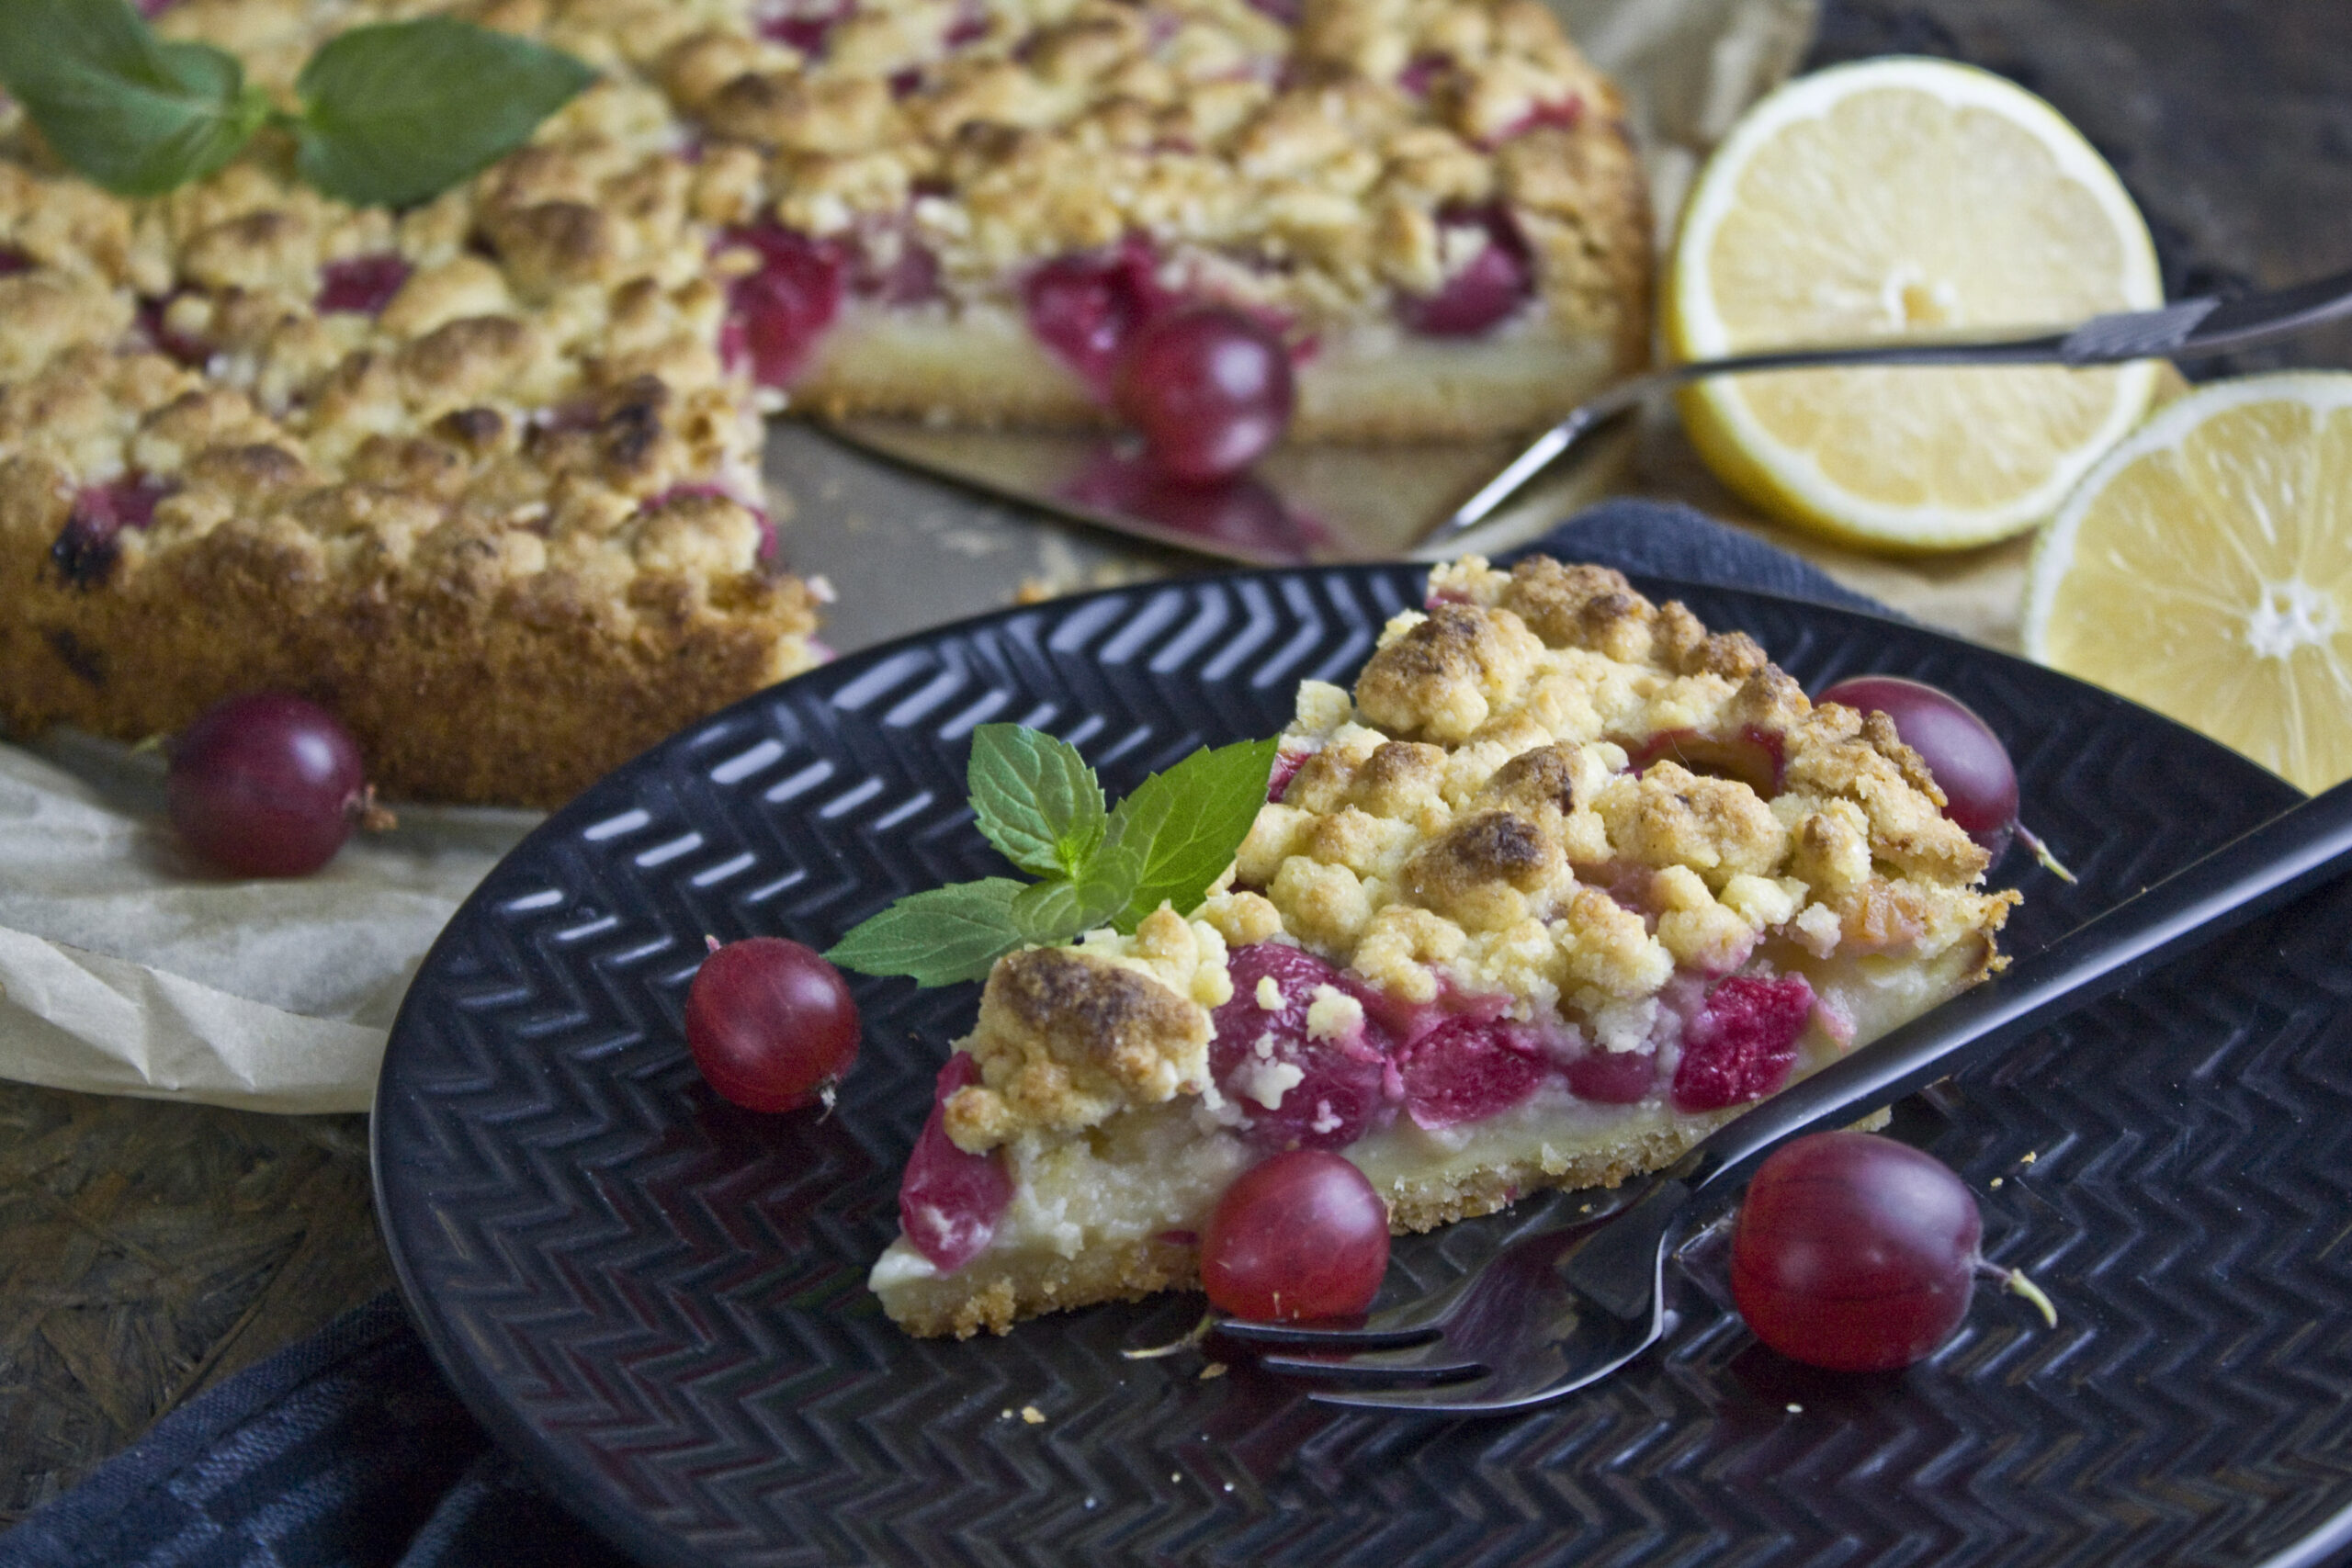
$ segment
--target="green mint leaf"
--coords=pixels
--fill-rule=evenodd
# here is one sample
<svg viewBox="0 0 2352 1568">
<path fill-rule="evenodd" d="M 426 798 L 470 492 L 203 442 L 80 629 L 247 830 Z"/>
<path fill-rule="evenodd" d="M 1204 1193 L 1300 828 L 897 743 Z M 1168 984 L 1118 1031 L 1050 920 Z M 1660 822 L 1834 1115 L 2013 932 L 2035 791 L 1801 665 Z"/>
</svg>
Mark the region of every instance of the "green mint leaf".
<svg viewBox="0 0 2352 1568">
<path fill-rule="evenodd" d="M 233 57 L 204 44 L 159 40 L 127 0 L 6 0 L 0 4 L 0 83 L 19 100 L 60 159 L 92 181 L 122 196 L 153 196 L 215 172 L 235 156 L 269 113 L 267 96 L 244 85 L 243 68 Z"/>
<path fill-rule="evenodd" d="M 324 193 L 358 205 L 406 206 L 426 200 L 469 178 L 525 142 L 542 121 L 595 80 L 594 71 L 568 54 L 509 35 L 438 16 L 352 28 L 329 40 L 309 61 L 296 83 L 304 110 L 293 122 L 300 175 Z"/>
<path fill-rule="evenodd" d="M 984 978 L 996 960 L 1025 945 L 1059 945 L 1108 922 L 1127 935 L 1165 901 L 1188 914 L 1231 862 L 1263 803 L 1278 738 L 1195 751 L 1166 772 L 1149 778 L 1106 817 L 1094 774 L 1067 744 L 1016 726 L 996 725 L 977 730 L 969 778 L 974 804 L 984 832 L 1007 857 L 1044 876 L 1034 886 L 997 877 L 910 895 L 852 930 L 825 955 L 837 965 L 867 974 L 910 976 L 924 987 Z"/>
<path fill-rule="evenodd" d="M 1125 908 L 1133 896 L 1140 864 L 1130 849 L 1109 845 L 1091 857 L 1081 874 L 1074 878 L 1055 877 L 1028 886 L 1014 901 L 1012 915 L 1025 940 L 1035 946 L 1064 943 L 1109 922 Z"/>
<path fill-rule="evenodd" d="M 981 831 L 999 851 L 1022 870 L 1041 877 L 1077 876 L 1102 841 L 1108 819 L 1107 807 L 1096 775 L 1075 749 L 1057 738 L 1012 724 L 988 724 L 975 729 L 967 781 Z"/>
<path fill-rule="evenodd" d="M 1137 860 L 1134 890 L 1114 924 L 1128 934 L 1164 901 L 1188 915 L 1233 859 L 1264 803 L 1278 737 L 1195 751 L 1172 767 L 1148 779 L 1122 801 L 1112 818 L 1107 841 Z"/>
<path fill-rule="evenodd" d="M 907 975 L 926 987 L 983 978 L 998 958 L 1023 945 L 1027 939 L 1013 919 L 1014 899 L 1025 891 L 1023 885 L 1007 877 L 951 885 L 906 897 L 851 930 L 824 955 L 837 965 L 872 976 Z"/>
</svg>

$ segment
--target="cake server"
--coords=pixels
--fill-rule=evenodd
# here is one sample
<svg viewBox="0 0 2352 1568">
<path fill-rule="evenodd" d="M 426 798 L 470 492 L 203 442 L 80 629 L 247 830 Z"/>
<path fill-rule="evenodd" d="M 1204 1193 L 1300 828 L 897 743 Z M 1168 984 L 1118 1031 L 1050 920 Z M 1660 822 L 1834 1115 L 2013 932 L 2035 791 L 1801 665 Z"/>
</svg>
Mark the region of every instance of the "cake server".
<svg viewBox="0 0 2352 1568">
<path fill-rule="evenodd" d="M 2222 355 L 2283 340 L 2352 314 L 2352 271 L 2287 288 L 2230 299 L 2215 296 L 2196 297 L 2150 310 L 2101 315 L 2077 326 L 1990 337 L 1920 336 L 1842 344 L 1799 346 L 1672 366 L 1624 381 L 1581 405 L 1531 443 L 1499 472 L 1422 537 L 1423 547 L 1442 546 L 1487 521 L 1587 435 L 1661 393 L 1702 378 L 1801 369 L 1880 366 L 2057 366 L 2086 369 L 2148 358 L 2194 359 Z"/>
<path fill-rule="evenodd" d="M 1662 368 L 1602 390 L 1529 444 L 1523 438 L 1419 445 L 1292 445 L 1279 448 L 1251 472 L 1214 486 L 1185 486 L 1155 477 L 1134 438 L 1091 433 L 947 430 L 911 421 L 865 418 L 829 422 L 821 427 L 865 451 L 1074 520 L 1180 550 L 1257 565 L 1358 562 L 1508 547 L 1609 491 L 1630 444 L 1620 419 L 1657 395 L 1702 377 L 1838 367 L 2054 365 L 2090 368 L 2149 357 L 2197 358 L 2260 346 L 2352 314 L 2352 272 L 2279 290 L 2232 299 L 2202 296 L 2146 311 L 2105 315 L 2076 326 L 1973 336 L 1882 338 L 1852 344 L 1801 346 Z"/>
</svg>

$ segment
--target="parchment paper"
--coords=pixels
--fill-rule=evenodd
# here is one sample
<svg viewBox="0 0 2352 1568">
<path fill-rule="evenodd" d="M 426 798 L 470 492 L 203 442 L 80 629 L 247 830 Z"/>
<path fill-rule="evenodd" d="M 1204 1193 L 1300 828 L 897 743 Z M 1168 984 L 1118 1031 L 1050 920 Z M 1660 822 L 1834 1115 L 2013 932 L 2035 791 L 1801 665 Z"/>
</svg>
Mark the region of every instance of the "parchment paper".
<svg viewBox="0 0 2352 1568">
<path fill-rule="evenodd" d="M 391 833 L 358 836 L 319 874 L 300 880 L 241 883 L 209 875 L 184 859 L 163 818 L 163 756 L 62 731 L 31 747 L 0 745 L 0 1075 L 60 1088 L 184 1097 L 288 1112 L 365 1109 L 390 1021 L 424 950 L 464 897 L 538 818 L 526 811 L 407 807 Z"/>
<path fill-rule="evenodd" d="M 322 873 L 303 880 L 244 884 L 207 875 L 182 859 L 163 822 L 162 755 L 60 731 L 26 746 L 0 744 L 0 1076 L 69 1089 L 176 1098 L 289 1113 L 366 1110 L 391 1019 L 428 945 L 468 893 L 538 818 L 530 812 L 400 807 L 397 830 L 356 838 Z M 1551 0 L 1584 49 L 1625 88 L 1649 164 L 1663 234 L 1699 162 L 1746 105 L 1788 74 L 1809 40 L 1816 0 Z M 836 626 L 827 637 L 845 652 L 866 641 Z M 970 612 L 971 605 L 943 600 L 935 621 Z"/>
</svg>

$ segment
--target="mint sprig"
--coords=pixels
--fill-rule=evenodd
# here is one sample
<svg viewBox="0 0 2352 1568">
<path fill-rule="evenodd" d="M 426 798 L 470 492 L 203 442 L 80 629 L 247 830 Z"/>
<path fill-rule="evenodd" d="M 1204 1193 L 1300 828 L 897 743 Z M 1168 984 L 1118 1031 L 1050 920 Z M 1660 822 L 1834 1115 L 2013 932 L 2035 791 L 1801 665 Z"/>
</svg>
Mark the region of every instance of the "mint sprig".
<svg viewBox="0 0 2352 1568">
<path fill-rule="evenodd" d="M 304 179 L 326 194 L 357 205 L 405 206 L 427 199 L 471 176 L 526 142 L 538 125 L 596 79 L 593 69 L 566 53 L 445 16 L 356 28 L 329 39 L 306 64 L 296 84 L 305 109 L 290 125 L 298 143 L 297 167 Z"/>
<path fill-rule="evenodd" d="M 1126 904 L 1114 923 L 1127 932 L 1166 901 L 1188 911 L 1232 859 L 1263 806 L 1278 740 L 1272 739 L 1193 752 L 1169 770 L 1149 778 L 1120 803 L 1108 829 L 1107 840 L 1136 857 L 1138 863 Z"/>
<path fill-rule="evenodd" d="M 300 110 L 288 112 L 246 81 L 236 58 L 207 44 L 162 40 L 128 0 L 0 0 L 0 85 L 18 100 L 61 160 L 93 182 L 127 197 L 153 197 L 219 171 L 266 124 L 293 136 L 300 175 L 329 196 L 361 205 L 407 205 L 431 198 L 521 146 L 542 121 L 595 79 L 591 68 L 561 51 L 445 17 L 356 28 L 331 39 L 308 62 L 297 83 Z"/>
<path fill-rule="evenodd" d="M 245 84 L 242 64 L 232 56 L 204 44 L 162 41 L 125 0 L 7 0 L 0 6 L 0 83 L 18 100 L 62 158 L 95 182 L 126 196 L 149 196 L 215 172 L 230 161 L 272 111 L 266 95 Z"/>
<path fill-rule="evenodd" d="M 1011 878 L 980 879 L 910 895 L 852 930 L 826 955 L 831 963 L 867 975 L 910 975 L 924 987 L 984 976 L 998 957 L 1020 944 L 1012 907 L 1025 886 Z"/>
<path fill-rule="evenodd" d="M 1272 739 L 1196 750 L 1170 768 L 1148 779 L 1111 812 L 1093 772 L 1066 741 L 1016 726 L 992 724 L 976 731 L 967 783 L 983 834 L 1016 865 L 1040 878 L 1028 886 L 1003 877 L 957 884 L 909 896 L 851 930 L 826 955 L 833 964 L 868 975 L 909 975 L 923 987 L 983 978 L 996 960 L 1024 946 L 1059 944 L 1106 924 L 1128 935 L 1164 902 L 1189 912 L 1230 863 L 1262 804 L 1278 742 Z"/>
<path fill-rule="evenodd" d="M 1035 876 L 1071 876 L 1092 857 L 1103 839 L 1108 820 L 1103 794 L 1094 772 L 1073 747 L 1055 737 L 1012 724 L 989 724 L 975 729 L 967 784 L 982 834 L 1013 864 Z"/>
</svg>

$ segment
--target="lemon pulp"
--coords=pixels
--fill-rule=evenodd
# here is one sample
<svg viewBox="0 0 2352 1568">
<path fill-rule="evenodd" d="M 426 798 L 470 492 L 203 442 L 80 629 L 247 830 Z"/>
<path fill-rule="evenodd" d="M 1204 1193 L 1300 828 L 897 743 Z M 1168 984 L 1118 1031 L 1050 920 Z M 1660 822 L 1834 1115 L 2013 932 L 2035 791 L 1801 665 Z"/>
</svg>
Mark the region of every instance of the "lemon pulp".
<svg viewBox="0 0 2352 1568">
<path fill-rule="evenodd" d="M 2030 572 L 2022 633 L 2030 656 L 2126 695 L 2217 739 L 2309 791 L 2352 777 L 2352 374 L 2313 373 L 2254 378 L 2208 386 L 2166 408 L 2096 468 L 2040 543 Z"/>
</svg>

